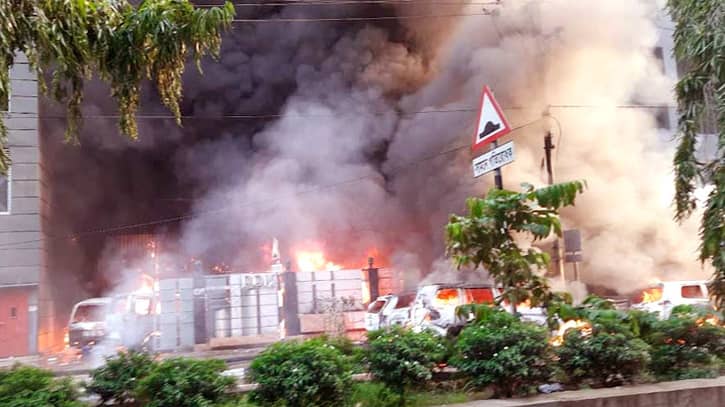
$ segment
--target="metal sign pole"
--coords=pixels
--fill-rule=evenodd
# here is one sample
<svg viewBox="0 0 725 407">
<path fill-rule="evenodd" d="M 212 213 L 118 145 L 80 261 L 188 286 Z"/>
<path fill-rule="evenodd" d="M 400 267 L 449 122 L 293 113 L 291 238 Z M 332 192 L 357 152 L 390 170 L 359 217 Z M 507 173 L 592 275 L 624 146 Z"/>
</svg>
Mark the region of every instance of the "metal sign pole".
<svg viewBox="0 0 725 407">
<path fill-rule="evenodd" d="M 500 190 L 503 189 L 502 178 L 502 174 L 501 167 L 499 167 L 494 170 L 494 176 L 495 184 L 496 188 Z M 498 141 L 494 139 L 491 146 L 491 150 L 494 150 L 497 146 L 498 148 Z"/>
</svg>

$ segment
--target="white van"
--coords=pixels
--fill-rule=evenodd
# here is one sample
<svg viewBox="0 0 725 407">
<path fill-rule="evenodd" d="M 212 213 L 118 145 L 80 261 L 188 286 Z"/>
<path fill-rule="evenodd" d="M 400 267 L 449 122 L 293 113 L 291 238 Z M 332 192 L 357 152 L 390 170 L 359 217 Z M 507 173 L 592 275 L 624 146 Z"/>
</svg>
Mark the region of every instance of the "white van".
<svg viewBox="0 0 725 407">
<path fill-rule="evenodd" d="M 419 289 L 411 309 L 411 325 L 415 331 L 431 330 L 442 335 L 454 332 L 466 323 L 456 316 L 456 311 L 459 306 L 466 304 L 494 304 L 497 292 L 491 284 L 433 284 L 424 286 Z"/>
<path fill-rule="evenodd" d="M 105 338 L 108 330 L 107 319 L 111 312 L 112 298 L 102 297 L 104 298 L 93 298 L 82 301 L 76 304 L 72 310 L 68 328 L 68 335 L 69 345 L 73 347 L 80 348 L 98 343 Z"/>
<path fill-rule="evenodd" d="M 73 308 L 68 327 L 68 346 L 81 349 L 90 346 L 94 346 L 103 342 L 110 346 L 122 345 L 128 348 L 136 348 L 142 345 L 149 335 L 153 333 L 155 313 L 157 304 L 152 294 L 133 293 L 110 297 L 91 298 L 77 303 Z"/>
<path fill-rule="evenodd" d="M 457 308 L 462 305 L 469 304 L 494 304 L 502 292 L 491 284 L 432 284 L 421 287 L 411 308 L 411 325 L 416 332 L 428 329 L 442 335 L 454 333 L 465 325 L 466 321 L 456 315 Z M 542 308 L 534 307 L 526 307 L 519 305 L 516 310 L 522 319 L 540 324 L 546 324 L 546 313 Z M 502 308 L 511 313 L 513 308 L 503 303 Z"/>
<path fill-rule="evenodd" d="M 712 308 L 708 292 L 706 280 L 690 280 L 688 281 L 670 281 L 658 283 L 636 292 L 632 295 L 631 299 L 632 303 L 631 308 L 657 313 L 663 320 L 669 317 L 673 308 L 678 305 L 689 305 L 700 306 L 706 308 Z"/>
<path fill-rule="evenodd" d="M 416 293 L 390 294 L 379 297 L 369 305 L 365 317 L 365 330 L 372 331 L 390 326 L 399 325 L 406 325 L 410 318 L 410 306 L 415 298 Z"/>
</svg>

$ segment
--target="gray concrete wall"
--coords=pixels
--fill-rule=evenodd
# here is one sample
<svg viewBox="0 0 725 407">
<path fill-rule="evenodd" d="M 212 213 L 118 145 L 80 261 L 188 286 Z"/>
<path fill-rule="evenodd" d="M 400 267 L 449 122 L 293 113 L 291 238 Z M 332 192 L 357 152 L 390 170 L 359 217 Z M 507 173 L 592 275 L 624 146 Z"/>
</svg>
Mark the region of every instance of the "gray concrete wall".
<svg viewBox="0 0 725 407">
<path fill-rule="evenodd" d="M 10 71 L 11 87 L 9 110 L 6 114 L 5 122 L 8 129 L 8 142 L 12 164 L 10 174 L 10 203 L 9 214 L 0 214 L 0 285 L 15 285 L 38 284 L 45 250 L 41 240 L 43 233 L 41 226 L 41 187 L 38 122 L 38 93 L 36 75 L 30 71 L 27 61 L 24 57 L 20 57 Z"/>
<path fill-rule="evenodd" d="M 30 70 L 26 57 L 19 55 L 10 71 L 10 82 L 11 88 L 8 111 L 3 113 L 8 131 L 8 145 L 12 163 L 10 171 L 10 206 L 7 213 L 0 214 L 0 286 L 29 285 L 39 285 L 45 265 L 46 251 L 44 242 L 42 186 L 43 182 L 39 148 L 38 97 L 38 85 L 36 75 Z M 38 315 L 39 295 L 35 291 L 28 300 L 29 306 L 28 348 L 31 354 L 38 350 Z"/>
<path fill-rule="evenodd" d="M 637 386 L 575 391 L 557 393 L 516 400 L 486 400 L 454 405 L 460 407 L 597 407 L 720 407 L 725 406 L 725 376 L 714 379 L 699 379 L 660 383 Z"/>
</svg>

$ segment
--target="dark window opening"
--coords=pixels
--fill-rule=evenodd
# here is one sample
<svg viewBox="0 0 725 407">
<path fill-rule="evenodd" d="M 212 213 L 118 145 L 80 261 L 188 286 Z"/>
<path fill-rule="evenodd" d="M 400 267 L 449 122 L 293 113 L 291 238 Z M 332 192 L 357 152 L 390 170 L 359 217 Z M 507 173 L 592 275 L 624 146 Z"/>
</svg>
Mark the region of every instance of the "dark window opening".
<svg viewBox="0 0 725 407">
<path fill-rule="evenodd" d="M 17 308 L 15 307 L 11 307 L 10 312 L 10 317 L 13 318 L 17 318 Z"/>
<path fill-rule="evenodd" d="M 653 54 L 656 60 L 661 73 L 665 73 L 664 53 L 662 47 L 657 47 L 653 49 Z"/>
<path fill-rule="evenodd" d="M 10 205 L 10 195 L 9 172 L 8 175 L 0 175 L 0 213 L 9 213 Z"/>
<path fill-rule="evenodd" d="M 407 307 L 409 307 L 415 298 L 415 294 L 409 294 L 407 295 L 403 295 L 399 296 L 398 301 L 396 304 L 395 308 L 397 309 Z"/>
<path fill-rule="evenodd" d="M 698 299 L 704 299 L 706 298 L 700 285 L 690 285 L 681 287 L 681 294 L 683 298 Z"/>
<path fill-rule="evenodd" d="M 494 302 L 494 297 L 492 288 L 469 288 L 465 289 L 467 299 L 467 303 L 482 304 L 490 304 Z"/>
</svg>

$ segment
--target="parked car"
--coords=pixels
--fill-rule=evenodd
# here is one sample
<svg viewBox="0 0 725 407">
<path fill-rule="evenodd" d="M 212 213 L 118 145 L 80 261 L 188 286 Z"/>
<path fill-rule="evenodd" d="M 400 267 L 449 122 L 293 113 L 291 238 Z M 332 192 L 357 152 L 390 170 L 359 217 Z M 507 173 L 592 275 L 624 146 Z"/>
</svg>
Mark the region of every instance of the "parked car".
<svg viewBox="0 0 725 407">
<path fill-rule="evenodd" d="M 410 318 L 410 306 L 417 294 L 413 291 L 412 293 L 394 294 L 385 295 L 378 298 L 369 305 L 365 317 L 365 330 L 371 331 L 394 325 L 406 325 Z"/>
<path fill-rule="evenodd" d="M 465 320 L 456 315 L 458 307 L 465 304 L 493 304 L 496 297 L 496 291 L 492 285 L 488 284 L 431 284 L 420 288 L 411 307 L 411 326 L 416 331 L 431 330 L 439 334 L 444 335 L 451 333 L 455 333 L 465 324 Z"/>
<path fill-rule="evenodd" d="M 427 329 L 442 335 L 455 334 L 467 323 L 467 318 L 457 315 L 457 310 L 459 306 L 467 304 L 494 304 L 502 292 L 491 284 L 431 284 L 420 288 L 411 307 L 410 318 L 410 324 L 414 330 L 419 331 Z M 531 321 L 540 324 L 546 324 L 546 312 L 541 308 L 527 306 L 519 303 L 516 310 L 522 319 Z M 513 308 L 504 302 L 500 305 L 509 312 L 513 312 Z"/>
<path fill-rule="evenodd" d="M 68 327 L 68 346 L 83 350 L 103 344 L 111 347 L 122 346 L 128 348 L 139 348 L 144 345 L 153 333 L 156 303 L 152 294 L 133 293 L 111 297 L 103 297 L 87 299 L 79 302 L 73 307 Z"/>
<path fill-rule="evenodd" d="M 711 309 L 712 305 L 710 301 L 706 281 L 704 280 L 692 280 L 688 281 L 671 281 L 661 282 L 634 293 L 631 297 L 631 308 L 657 313 L 663 320 L 669 317 L 673 308 L 678 305 L 693 305 Z"/>
<path fill-rule="evenodd" d="M 78 303 L 73 307 L 69 321 L 68 332 L 69 346 L 76 348 L 83 348 L 89 345 L 95 344 L 105 339 L 108 330 L 107 321 L 107 317 L 111 311 L 112 298 L 105 297 L 101 298 L 93 298 L 84 300 Z"/>
</svg>

